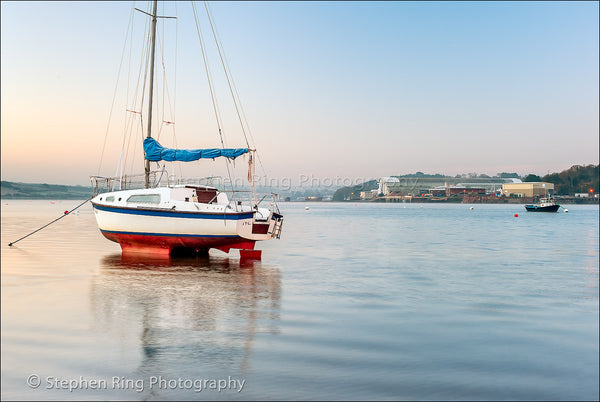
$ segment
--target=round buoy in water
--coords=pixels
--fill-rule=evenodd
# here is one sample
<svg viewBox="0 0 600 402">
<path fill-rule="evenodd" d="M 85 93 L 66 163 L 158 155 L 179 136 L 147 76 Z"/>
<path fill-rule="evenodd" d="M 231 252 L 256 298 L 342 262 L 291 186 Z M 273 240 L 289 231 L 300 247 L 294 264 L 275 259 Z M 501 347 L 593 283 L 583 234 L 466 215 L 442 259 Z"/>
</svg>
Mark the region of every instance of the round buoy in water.
<svg viewBox="0 0 600 402">
<path fill-rule="evenodd" d="M 470 207 L 470 210 L 473 210 L 474 208 L 475 207 Z"/>
<path fill-rule="evenodd" d="M 568 211 L 568 209 L 564 209 L 564 212 L 567 213 Z"/>
<path fill-rule="evenodd" d="M 514 217 L 518 217 L 518 214 L 516 213 L 515 212 Z"/>
<path fill-rule="evenodd" d="M 68 214 L 68 212 L 70 211 L 66 210 L 65 209 L 64 214 Z"/>
<path fill-rule="evenodd" d="M 305 210 L 309 210 L 309 207 L 307 206 L 306 205 Z"/>
</svg>

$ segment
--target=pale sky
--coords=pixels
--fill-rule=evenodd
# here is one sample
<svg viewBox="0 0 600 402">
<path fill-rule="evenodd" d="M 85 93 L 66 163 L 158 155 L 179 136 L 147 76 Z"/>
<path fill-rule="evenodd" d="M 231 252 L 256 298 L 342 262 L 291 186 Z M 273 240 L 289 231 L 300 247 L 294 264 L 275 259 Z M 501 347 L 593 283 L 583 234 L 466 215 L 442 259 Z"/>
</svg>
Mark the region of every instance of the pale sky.
<svg viewBox="0 0 600 402">
<path fill-rule="evenodd" d="M 564 170 L 575 164 L 599 164 L 599 3 L 590 1 L 424 2 L 343 2 L 241 2 L 210 2 L 213 16 L 264 167 L 270 177 L 298 179 L 302 177 L 369 179 L 417 172 L 448 174 L 509 172 L 542 174 Z M 148 10 L 147 2 L 1 2 L 1 180 L 88 185 L 90 175 L 97 174 L 121 57 L 132 7 Z M 194 119 L 210 119 L 213 114 L 204 84 L 187 84 L 187 80 L 205 80 L 190 2 L 177 3 L 178 21 L 164 20 L 165 27 L 177 27 L 177 64 L 170 96 L 175 96 L 177 139 L 180 148 L 219 147 L 214 121 L 202 122 Z M 100 173 L 114 176 L 124 131 L 113 120 Z M 196 177 L 219 173 L 210 160 L 192 163 Z M 224 126 L 228 146 L 245 146 L 238 134 Z M 134 21 L 143 25 L 145 16 L 135 12 Z M 123 116 L 125 107 L 115 105 L 115 116 Z M 163 12 L 170 15 L 176 11 L 171 2 Z M 163 145 L 173 147 L 169 136 L 162 137 Z M 126 91 L 127 80 L 122 74 L 119 83 Z M 230 95 L 225 91 L 217 96 L 225 101 Z M 209 39 L 209 27 L 202 26 L 203 34 Z M 143 170 L 140 154 L 136 163 Z M 244 162 L 235 165 L 243 172 Z"/>
</svg>

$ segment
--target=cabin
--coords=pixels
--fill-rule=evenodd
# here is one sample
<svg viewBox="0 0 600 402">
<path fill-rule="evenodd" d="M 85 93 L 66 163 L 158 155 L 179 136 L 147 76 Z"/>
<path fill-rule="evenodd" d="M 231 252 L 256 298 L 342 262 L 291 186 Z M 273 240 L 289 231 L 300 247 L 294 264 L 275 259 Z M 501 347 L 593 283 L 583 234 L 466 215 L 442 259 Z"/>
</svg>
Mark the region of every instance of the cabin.
<svg viewBox="0 0 600 402">
<path fill-rule="evenodd" d="M 171 199 L 180 201 L 204 203 L 207 204 L 211 204 L 228 205 L 228 200 L 226 194 L 219 192 L 216 188 L 205 186 L 194 186 L 187 185 L 183 186 L 171 187 Z"/>
</svg>

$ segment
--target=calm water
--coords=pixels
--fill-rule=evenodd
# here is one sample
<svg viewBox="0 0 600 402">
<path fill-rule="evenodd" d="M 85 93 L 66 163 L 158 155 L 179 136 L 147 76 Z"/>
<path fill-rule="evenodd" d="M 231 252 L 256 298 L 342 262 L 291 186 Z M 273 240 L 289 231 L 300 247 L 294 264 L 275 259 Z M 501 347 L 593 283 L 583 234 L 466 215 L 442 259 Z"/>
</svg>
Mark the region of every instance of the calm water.
<svg viewBox="0 0 600 402">
<path fill-rule="evenodd" d="M 20 201 L 2 200 L 2 340 L 2 399 L 369 399 L 570 400 L 599 398 L 599 207 L 568 205 L 569 213 L 528 213 L 519 205 L 470 205 L 287 203 L 281 205 L 286 220 L 282 240 L 262 243 L 263 261 L 241 266 L 238 258 L 216 251 L 208 259 L 146 260 L 121 258 L 119 245 L 105 240 L 98 232 L 90 205 L 10 248 L 7 244 L 48 222 L 79 203 L 74 201 Z"/>
</svg>

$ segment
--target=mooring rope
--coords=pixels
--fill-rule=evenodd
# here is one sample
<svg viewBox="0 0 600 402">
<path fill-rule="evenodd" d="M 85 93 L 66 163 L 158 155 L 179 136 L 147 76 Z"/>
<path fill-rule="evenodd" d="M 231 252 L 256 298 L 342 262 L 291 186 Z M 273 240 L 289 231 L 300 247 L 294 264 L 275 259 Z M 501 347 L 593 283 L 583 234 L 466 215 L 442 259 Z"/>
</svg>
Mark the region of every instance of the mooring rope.
<svg viewBox="0 0 600 402">
<path fill-rule="evenodd" d="M 14 246 L 12 245 L 39 231 L 50 225 L 63 218 L 72 212 L 76 210 L 92 199 L 95 196 L 92 196 L 86 200 L 85 201 L 69 211 L 65 211 L 65 213 L 61 216 L 47 224 L 36 230 L 22 237 L 15 241 L 8 244 L 10 246 Z"/>
</svg>

